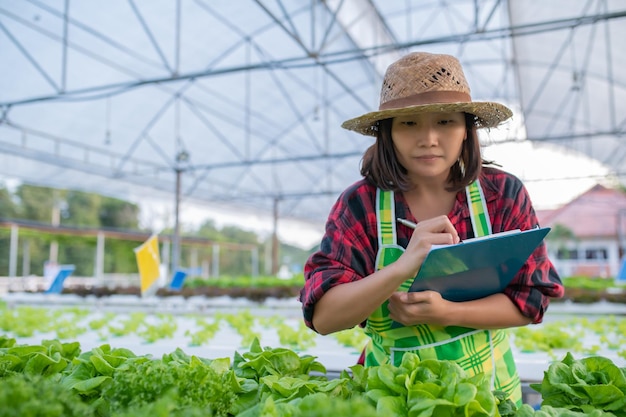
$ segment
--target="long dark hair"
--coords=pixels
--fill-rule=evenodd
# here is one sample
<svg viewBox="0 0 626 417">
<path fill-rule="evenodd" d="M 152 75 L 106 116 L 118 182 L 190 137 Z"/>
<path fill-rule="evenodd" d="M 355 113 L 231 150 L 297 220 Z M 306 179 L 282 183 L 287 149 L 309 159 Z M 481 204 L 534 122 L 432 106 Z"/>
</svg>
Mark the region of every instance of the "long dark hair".
<svg viewBox="0 0 626 417">
<path fill-rule="evenodd" d="M 385 119 L 378 122 L 378 130 L 376 142 L 366 150 L 362 159 L 360 172 L 362 176 L 381 189 L 402 192 L 410 190 L 413 186 L 408 177 L 407 171 L 400 163 L 396 155 L 391 135 L 392 119 Z M 476 126 L 474 115 L 466 113 L 465 117 L 467 137 L 463 142 L 461 153 L 458 161 L 451 167 L 448 179 L 449 185 L 446 189 L 450 191 L 459 191 L 475 180 L 480 174 L 482 166 L 491 162 L 482 159 Z"/>
</svg>

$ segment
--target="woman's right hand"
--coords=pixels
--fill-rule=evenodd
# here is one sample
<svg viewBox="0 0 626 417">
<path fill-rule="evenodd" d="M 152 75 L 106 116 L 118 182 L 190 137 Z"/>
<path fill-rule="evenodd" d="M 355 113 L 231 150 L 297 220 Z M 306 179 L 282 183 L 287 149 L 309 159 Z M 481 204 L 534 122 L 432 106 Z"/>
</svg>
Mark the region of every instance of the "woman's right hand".
<svg viewBox="0 0 626 417">
<path fill-rule="evenodd" d="M 396 271 L 407 279 L 415 277 L 419 271 L 425 258 L 433 245 L 446 245 L 459 243 L 460 239 L 456 230 L 446 215 L 440 216 L 425 220 L 419 222 L 414 230 L 408 245 L 405 251 L 396 262 L 392 264 Z"/>
<path fill-rule="evenodd" d="M 415 277 L 433 244 L 451 244 L 459 242 L 459 238 L 457 233 L 447 216 L 441 216 L 419 222 L 404 253 L 394 262 L 364 278 L 334 286 L 327 291 L 317 302 L 312 321 L 315 328 L 320 334 L 327 334 L 341 330 L 351 328 L 366 320 L 382 303 L 389 299 L 392 295 L 405 280 Z"/>
</svg>

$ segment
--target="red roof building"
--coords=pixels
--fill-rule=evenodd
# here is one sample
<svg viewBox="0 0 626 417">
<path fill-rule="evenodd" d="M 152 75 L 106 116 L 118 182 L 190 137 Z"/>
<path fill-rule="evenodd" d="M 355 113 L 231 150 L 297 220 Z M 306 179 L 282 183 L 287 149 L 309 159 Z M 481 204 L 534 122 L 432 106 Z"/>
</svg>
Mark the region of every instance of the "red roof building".
<svg viewBox="0 0 626 417">
<path fill-rule="evenodd" d="M 553 210 L 538 210 L 537 214 L 541 226 L 552 227 L 554 232 L 557 227 L 571 232 L 572 237 L 568 238 L 556 235 L 548 236 L 547 245 L 551 258 L 562 276 L 583 275 L 607 277 L 617 277 L 626 248 L 626 193 L 620 190 L 605 187 L 601 185 L 596 185 L 560 208 Z"/>
</svg>

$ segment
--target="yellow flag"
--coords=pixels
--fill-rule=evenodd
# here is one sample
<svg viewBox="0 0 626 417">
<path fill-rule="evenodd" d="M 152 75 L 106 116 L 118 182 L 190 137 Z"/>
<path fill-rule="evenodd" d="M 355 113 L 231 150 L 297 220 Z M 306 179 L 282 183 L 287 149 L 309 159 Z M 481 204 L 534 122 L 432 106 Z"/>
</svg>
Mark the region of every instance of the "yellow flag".
<svg viewBox="0 0 626 417">
<path fill-rule="evenodd" d="M 152 287 L 156 283 L 160 276 L 160 260 L 158 242 L 158 235 L 153 235 L 141 245 L 134 249 L 138 266 L 141 284 L 141 291 L 142 295 Z"/>
</svg>

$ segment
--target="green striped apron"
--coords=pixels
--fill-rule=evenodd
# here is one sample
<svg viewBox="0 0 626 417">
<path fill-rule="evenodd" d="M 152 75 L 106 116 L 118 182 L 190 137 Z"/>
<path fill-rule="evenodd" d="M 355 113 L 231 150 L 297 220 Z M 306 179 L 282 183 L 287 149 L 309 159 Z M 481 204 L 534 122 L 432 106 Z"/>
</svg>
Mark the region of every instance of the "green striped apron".
<svg viewBox="0 0 626 417">
<path fill-rule="evenodd" d="M 470 376 L 482 372 L 491 376 L 492 388 L 508 392 L 511 400 L 521 406 L 522 402 L 521 385 L 510 347 L 507 330 L 484 330 L 453 326 L 448 327 L 423 324 L 412 326 L 403 326 L 392 321 L 389 317 L 388 303 L 386 300 L 367 320 L 365 332 L 371 338 L 365 349 L 365 366 L 377 365 L 389 363 L 399 367 L 404 353 L 413 352 L 423 360 L 428 359 L 452 360 L 459 364 Z M 375 266 L 380 269 L 398 259 L 405 249 L 397 244 L 394 192 L 377 189 L 377 222 L 379 247 Z M 480 182 L 477 180 L 465 188 L 475 237 L 491 234 L 491 225 Z M 400 286 L 399 291 L 407 291 L 413 279 L 409 279 Z"/>
</svg>

